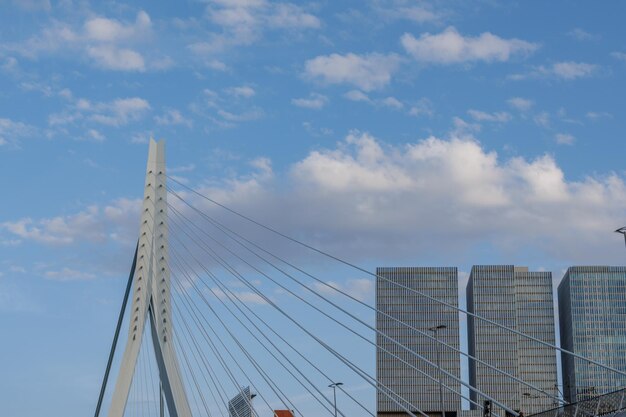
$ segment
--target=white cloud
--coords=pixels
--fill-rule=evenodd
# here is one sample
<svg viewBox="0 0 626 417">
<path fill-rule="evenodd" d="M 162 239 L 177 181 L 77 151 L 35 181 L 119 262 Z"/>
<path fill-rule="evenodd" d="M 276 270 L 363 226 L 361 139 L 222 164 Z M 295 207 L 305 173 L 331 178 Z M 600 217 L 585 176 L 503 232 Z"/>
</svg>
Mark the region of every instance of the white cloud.
<svg viewBox="0 0 626 417">
<path fill-rule="evenodd" d="M 144 99 L 137 97 L 118 99 L 108 103 L 91 103 L 87 101 L 79 102 L 77 107 L 82 110 L 91 113 L 89 118 L 97 123 L 114 126 L 118 126 L 125 125 L 132 121 L 138 121 L 150 108 L 149 103 Z"/>
<path fill-rule="evenodd" d="M 134 24 L 124 24 L 114 19 L 110 19 L 102 17 L 98 17 L 87 20 L 84 25 L 84 34 L 88 39 L 100 42 L 117 42 L 131 39 L 134 40 L 141 37 L 145 37 L 149 35 L 151 28 L 151 20 L 148 14 L 141 10 L 137 15 L 136 20 Z"/>
<path fill-rule="evenodd" d="M 150 103 L 144 99 L 137 97 L 129 97 L 125 98 L 119 98 L 109 102 L 92 102 L 83 98 L 78 98 L 71 101 L 61 113 L 53 113 L 48 116 L 48 125 L 55 127 L 76 123 L 85 120 L 106 125 L 119 127 L 141 119 L 150 109 Z M 98 135 L 92 134 L 96 130 L 90 128 L 88 132 L 90 132 L 86 139 L 100 139 Z"/>
<path fill-rule="evenodd" d="M 29 11 L 51 11 L 51 5 L 49 0 L 13 0 L 13 4 L 18 7 L 24 10 Z"/>
<path fill-rule="evenodd" d="M 240 122 L 256 120 L 260 119 L 263 115 L 263 112 L 259 109 L 254 109 L 241 113 L 236 114 L 231 112 L 220 109 L 217 113 L 221 117 L 225 120 L 232 122 Z"/>
<path fill-rule="evenodd" d="M 36 130 L 33 126 L 6 118 L 0 118 L 0 147 L 8 146 L 13 147 L 19 147 L 20 140 L 24 138 L 29 137 L 35 134 Z"/>
<path fill-rule="evenodd" d="M 398 110 L 405 108 L 405 103 L 394 97 L 390 96 L 378 99 L 379 98 L 372 98 L 363 92 L 359 90 L 350 90 L 344 94 L 344 97 L 349 100 L 357 102 L 363 102 L 374 106 L 381 107 L 385 107 L 393 109 Z M 415 108 L 416 107 L 412 107 L 409 113 Z"/>
<path fill-rule="evenodd" d="M 412 34 L 405 33 L 401 38 L 401 42 L 407 53 L 419 62 L 441 64 L 453 64 L 479 61 L 490 62 L 497 61 L 502 62 L 507 61 L 514 55 L 523 55 L 531 53 L 538 48 L 537 44 L 517 39 L 504 39 L 490 33 L 486 32 L 476 37 L 463 36 L 454 27 L 450 27 L 438 34 L 425 33 L 416 38 Z"/>
<path fill-rule="evenodd" d="M 577 40 L 581 41 L 585 41 L 596 40 L 600 39 L 600 36 L 588 32 L 580 28 L 576 28 L 571 31 L 567 33 L 567 35 Z"/>
<path fill-rule="evenodd" d="M 483 147 L 469 136 L 460 137 L 454 134 L 448 139 L 432 137 L 403 145 L 388 145 L 365 133 L 353 132 L 335 147 L 313 151 L 292 166 L 287 179 L 261 173 L 228 179 L 225 183 L 199 187 L 198 191 L 244 213 L 254 213 L 255 218 L 291 235 L 308 237 L 308 242 L 338 255 L 364 260 L 377 256 L 414 257 L 417 252 L 425 257 L 445 251 L 447 255 L 482 245 L 489 245 L 512 256 L 521 248 L 527 248 L 565 262 L 600 262 L 608 256 L 618 256 L 620 248 L 607 238 L 626 213 L 626 186 L 622 177 L 613 174 L 570 181 L 551 155 L 540 155 L 529 160 L 521 157 L 503 158 Z M 193 203 L 217 216 L 221 212 L 189 195 Z M 274 250 L 289 250 L 287 244 L 277 246 Z M 293 215 L 284 216 L 285 209 Z"/>
<path fill-rule="evenodd" d="M 305 62 L 305 75 L 310 78 L 319 80 L 328 84 L 351 84 L 365 91 L 369 91 L 382 88 L 389 84 L 391 77 L 398 67 L 399 59 L 395 54 L 387 55 L 375 53 L 364 55 L 359 55 L 352 53 L 342 55 L 334 53 L 334 54 L 323 56 L 318 56 Z"/>
<path fill-rule="evenodd" d="M 403 19 L 410 20 L 414 22 L 419 23 L 431 22 L 439 20 L 440 16 L 431 10 L 421 6 L 411 6 L 407 7 L 400 7 L 392 11 L 392 16 L 398 19 Z"/>
<path fill-rule="evenodd" d="M 17 59 L 13 57 L 7 57 L 2 60 L 2 64 L 0 65 L 0 69 L 4 72 L 11 74 L 19 74 L 20 70 L 19 69 L 19 64 Z"/>
<path fill-rule="evenodd" d="M 503 123 L 509 122 L 513 118 L 510 114 L 506 112 L 501 112 L 489 113 L 473 109 L 469 109 L 468 113 L 475 121 L 481 121 Z"/>
<path fill-rule="evenodd" d="M 560 62 L 553 64 L 551 72 L 558 77 L 563 79 L 570 80 L 578 78 L 587 77 L 593 74 L 597 69 L 597 65 L 590 64 L 586 63 L 569 61 L 567 62 Z"/>
<path fill-rule="evenodd" d="M 380 101 L 382 105 L 393 108 L 398 109 L 402 109 L 405 105 L 400 101 L 394 97 L 389 96 L 385 98 Z"/>
<path fill-rule="evenodd" d="M 624 52 L 614 51 L 616 52 L 612 52 L 611 55 L 612 57 L 619 60 L 623 62 L 626 62 L 626 53 Z"/>
<path fill-rule="evenodd" d="M 599 69 L 598 65 L 581 62 L 567 61 L 557 62 L 549 66 L 541 66 L 533 68 L 530 72 L 509 75 L 508 78 L 512 80 L 522 80 L 530 78 L 556 78 L 564 80 L 573 80 L 579 78 L 589 77 L 596 74 Z"/>
<path fill-rule="evenodd" d="M 91 280 L 96 278 L 95 274 L 83 272 L 65 267 L 58 271 L 48 271 L 44 273 L 45 278 L 56 281 L 60 281 L 64 282 L 69 281 L 78 281 Z"/>
<path fill-rule="evenodd" d="M 102 142 L 106 139 L 105 138 L 100 132 L 94 129 L 88 129 L 86 135 L 85 139 L 88 140 L 98 142 Z"/>
<path fill-rule="evenodd" d="M 451 131 L 452 136 L 462 138 L 473 138 L 473 134 L 480 132 L 481 128 L 482 128 L 480 124 L 467 122 L 459 117 L 453 117 L 453 127 Z"/>
<path fill-rule="evenodd" d="M 277 28 L 308 29 L 316 29 L 321 27 L 321 22 L 317 17 L 311 14 L 304 12 L 302 8 L 290 3 L 278 3 L 272 5 L 273 9 L 267 17 L 267 22 L 270 27 Z"/>
<path fill-rule="evenodd" d="M 555 139 L 558 144 L 565 145 L 573 145 L 575 141 L 575 137 L 573 135 L 569 134 L 561 133 L 557 133 L 555 137 Z"/>
<path fill-rule="evenodd" d="M 419 117 L 423 116 L 432 117 L 434 114 L 434 109 L 431 101 L 426 98 L 422 98 L 412 105 L 408 113 L 410 116 Z"/>
<path fill-rule="evenodd" d="M 261 39 L 264 32 L 271 30 L 301 31 L 321 28 L 321 21 L 315 16 L 305 11 L 305 9 L 293 3 L 276 3 L 263 0 L 236 1 L 209 0 L 206 10 L 206 16 L 212 23 L 221 27 L 223 33 L 212 33 L 208 41 L 192 43 L 188 46 L 193 53 L 204 60 L 231 47 L 242 45 L 249 45 Z"/>
<path fill-rule="evenodd" d="M 344 94 L 344 97 L 349 100 L 357 102 L 361 101 L 364 102 L 371 102 L 370 98 L 364 93 L 362 91 L 358 90 L 350 90 Z"/>
<path fill-rule="evenodd" d="M 531 109 L 534 104 L 532 100 L 520 97 L 513 97 L 509 99 L 508 98 L 507 102 L 510 106 L 520 111 L 525 112 Z"/>
<path fill-rule="evenodd" d="M 0 229 L 24 240 L 55 246 L 71 245 L 79 242 L 104 243 L 110 240 L 121 241 L 125 242 L 136 239 L 129 237 L 138 227 L 141 200 L 118 199 L 101 208 L 93 205 L 76 214 L 35 220 L 31 218 L 25 218 L 12 222 L 0 223 Z"/>
<path fill-rule="evenodd" d="M 207 15 L 213 22 L 230 30 L 234 34 L 243 38 L 254 36 L 254 32 L 264 28 L 283 29 L 315 29 L 320 27 L 321 23 L 317 17 L 304 11 L 304 9 L 292 3 L 275 3 L 262 0 L 238 1 L 211 0 L 207 10 Z"/>
<path fill-rule="evenodd" d="M 162 115 L 154 117 L 155 122 L 159 125 L 169 126 L 176 125 L 183 125 L 188 127 L 192 127 L 192 121 L 181 114 L 179 110 L 173 109 L 167 109 Z"/>
<path fill-rule="evenodd" d="M 626 185 L 622 177 L 613 173 L 570 180 L 551 155 L 540 155 L 529 159 L 522 157 L 504 158 L 484 147 L 470 136 L 453 134 L 447 138 L 430 137 L 398 145 L 387 144 L 366 133 L 354 131 L 336 146 L 315 150 L 293 164 L 284 177 L 274 174 L 267 159 L 256 160 L 252 171 L 230 176 L 222 181 L 208 180 L 195 189 L 230 207 L 293 236 L 307 236 L 307 242 L 342 257 L 347 256 L 359 262 L 387 256 L 414 260 L 417 253 L 422 260 L 442 252 L 451 257 L 486 245 L 495 248 L 494 259 L 512 259 L 525 248 L 563 263 L 608 262 L 621 256 L 622 249 L 611 237 L 611 232 L 626 214 Z M 27 219 L 1 224 L 0 229 L 14 238 L 54 245 L 115 242 L 122 241 L 131 246 L 136 237 L 141 200 L 118 200 L 103 208 L 91 207 L 77 214 L 36 220 Z M 182 196 L 199 208 L 220 218 L 222 211 L 189 193 Z M 296 255 L 289 244 L 273 243 L 268 248 L 285 256 Z M 248 239 L 257 240 L 256 229 L 250 229 Z"/>
<path fill-rule="evenodd" d="M 305 130 L 311 135 L 316 137 L 327 136 L 331 135 L 334 133 L 332 129 L 324 127 L 319 128 L 315 126 L 310 122 L 303 122 L 302 125 Z"/>
<path fill-rule="evenodd" d="M 292 99 L 291 101 L 295 106 L 307 108 L 312 109 L 320 109 L 325 106 L 328 102 L 328 98 L 322 94 L 316 93 L 311 93 L 308 98 L 302 98 Z"/>
<path fill-rule="evenodd" d="M 609 119 L 614 118 L 612 114 L 608 112 L 599 112 L 589 111 L 591 112 L 587 112 L 585 116 L 589 119 L 596 121 L 600 119 Z"/>
<path fill-rule="evenodd" d="M 128 49 L 119 48 L 109 45 L 87 46 L 87 55 L 92 58 L 100 69 L 104 69 L 128 71 L 145 71 L 145 64 L 142 55 L 135 51 Z"/>
<path fill-rule="evenodd" d="M 102 241 L 105 237 L 104 231 L 97 221 L 97 215 L 99 211 L 96 206 L 91 206 L 86 210 L 75 215 L 62 217 L 62 216 L 36 221 L 30 218 L 26 218 L 13 222 L 7 222 L 0 224 L 1 227 L 15 235 L 25 240 L 32 240 L 41 243 L 55 245 L 71 244 L 77 240 Z"/>
<path fill-rule="evenodd" d="M 77 56 L 84 57 L 99 69 L 121 71 L 144 71 L 147 67 L 144 56 L 134 46 L 150 38 L 152 25 L 150 17 L 145 11 L 139 11 L 134 22 L 127 23 L 103 17 L 96 17 L 86 20 L 82 26 L 77 27 L 55 20 L 50 26 L 46 27 L 38 34 L 22 42 L 4 45 L 6 49 L 16 52 L 28 58 L 35 59 L 41 56 L 59 54 L 69 57 Z M 163 69 L 164 58 L 159 58 L 154 61 L 155 69 Z"/>
<path fill-rule="evenodd" d="M 256 94 L 255 90 L 251 87 L 247 86 L 240 86 L 238 87 L 234 87 L 227 90 L 229 94 L 230 94 L 236 97 L 241 97 L 248 98 L 252 97 Z"/>
<path fill-rule="evenodd" d="M 239 122 L 246 122 L 256 120 L 263 118 L 265 114 L 262 108 L 251 104 L 246 98 L 252 96 L 254 90 L 246 86 L 241 87 L 227 88 L 223 90 L 224 95 L 209 89 L 204 89 L 202 97 L 198 101 L 194 102 L 189 106 L 192 112 L 203 116 L 215 126 L 222 129 L 235 127 Z M 237 97 L 245 98 L 233 100 L 232 96 Z"/>
<path fill-rule="evenodd" d="M 534 116 L 533 119 L 536 124 L 542 127 L 547 128 L 550 126 L 550 117 L 549 113 L 544 111 Z"/>
</svg>

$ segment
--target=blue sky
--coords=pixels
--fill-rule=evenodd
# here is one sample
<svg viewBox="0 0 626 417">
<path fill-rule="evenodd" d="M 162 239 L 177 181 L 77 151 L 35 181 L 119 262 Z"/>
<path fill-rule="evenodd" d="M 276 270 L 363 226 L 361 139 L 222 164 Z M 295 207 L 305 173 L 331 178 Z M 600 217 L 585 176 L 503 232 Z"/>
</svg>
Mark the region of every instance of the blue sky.
<svg viewBox="0 0 626 417">
<path fill-rule="evenodd" d="M 154 2 L 0 1 L 0 173 L 5 197 L 0 207 L 0 323 L 4 336 L 0 348 L 0 410 L 6 416 L 76 416 L 91 412 L 136 239 L 148 137 L 166 138 L 169 173 L 178 180 L 260 220 L 368 268 L 380 265 L 457 265 L 463 277 L 474 263 L 510 263 L 553 272 L 556 283 L 571 264 L 622 264 L 624 253 L 620 237 L 610 232 L 625 223 L 626 189 L 623 156 L 625 150 L 626 52 L 623 2 L 377 1 L 274 2 L 267 0 L 216 0 L 159 4 Z M 340 285 L 372 298 L 371 287 L 357 276 L 294 250 L 287 253 Z"/>
</svg>

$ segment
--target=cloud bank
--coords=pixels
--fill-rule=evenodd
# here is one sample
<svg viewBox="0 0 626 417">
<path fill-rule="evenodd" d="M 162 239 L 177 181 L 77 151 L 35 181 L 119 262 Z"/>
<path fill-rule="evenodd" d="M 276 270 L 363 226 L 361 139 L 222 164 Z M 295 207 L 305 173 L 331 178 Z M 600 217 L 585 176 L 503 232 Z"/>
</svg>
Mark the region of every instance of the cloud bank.
<svg viewBox="0 0 626 417">
<path fill-rule="evenodd" d="M 515 157 L 505 159 L 486 149 L 471 136 L 454 134 L 446 138 L 431 137 L 402 145 L 389 145 L 367 133 L 354 131 L 334 147 L 313 151 L 292 165 L 284 175 L 278 175 L 273 171 L 270 160 L 263 158 L 253 161 L 251 173 L 226 179 L 201 181 L 194 186 L 197 191 L 278 229 L 336 254 L 358 260 L 391 257 L 408 259 L 435 254 L 455 257 L 481 245 L 491 245 L 497 254 L 528 250 L 565 262 L 601 262 L 621 249 L 615 244 L 611 231 L 621 224 L 626 214 L 626 186 L 622 177 L 614 173 L 575 180 L 568 179 L 553 157 L 546 154 L 530 159 Z M 78 244 L 82 241 L 97 242 L 133 242 L 138 223 L 139 200 L 117 200 L 103 208 L 93 207 L 75 215 L 36 220 L 22 219 L 1 224 L 3 238 L 28 240 L 50 245 Z M 170 184 L 197 207 L 223 219 L 232 219 L 220 209 L 184 190 L 175 184 Z M 240 229 L 263 241 L 267 236 L 238 221 Z M 171 196 L 169 200 L 187 215 L 194 216 L 191 211 Z M 276 242 L 269 239 L 267 244 L 272 247 Z"/>
</svg>

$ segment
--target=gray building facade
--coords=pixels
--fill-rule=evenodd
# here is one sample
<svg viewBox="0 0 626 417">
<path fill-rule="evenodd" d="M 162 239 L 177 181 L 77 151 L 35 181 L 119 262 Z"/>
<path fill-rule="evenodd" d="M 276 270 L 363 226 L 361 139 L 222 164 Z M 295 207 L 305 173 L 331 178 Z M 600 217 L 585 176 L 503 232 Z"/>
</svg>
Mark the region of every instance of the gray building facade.
<svg viewBox="0 0 626 417">
<path fill-rule="evenodd" d="M 458 273 L 456 267 L 385 267 L 375 270 L 378 276 L 376 284 L 376 306 L 379 311 L 376 316 L 376 328 L 382 333 L 436 364 L 438 352 L 441 368 L 458 378 L 460 377 L 460 354 L 452 349 L 437 343 L 426 336 L 407 327 L 400 323 L 405 323 L 425 333 L 433 335 L 428 329 L 438 326 L 446 326 L 436 331 L 438 339 L 459 350 L 459 316 L 457 311 L 394 284 L 395 283 L 421 292 L 454 306 L 458 306 Z M 460 383 L 449 377 L 438 373 L 437 368 L 429 365 L 403 349 L 387 338 L 377 334 L 376 366 L 377 381 L 381 385 L 389 389 L 422 411 L 430 415 L 441 415 L 440 397 L 443 402 L 444 410 L 448 417 L 458 414 L 461 408 L 460 397 L 444 387 L 441 398 L 439 381 L 456 391 L 460 392 Z M 396 417 L 409 415 L 386 395 L 378 390 L 377 395 L 377 412 L 379 417 Z M 436 379 L 432 380 L 408 366 L 392 355 L 397 356 Z M 399 323 L 384 314 L 389 315 L 402 322 Z M 406 405 L 412 411 L 417 411 Z"/>
<path fill-rule="evenodd" d="M 467 288 L 467 307 L 468 311 L 549 343 L 555 344 L 554 310 L 551 272 L 528 272 L 527 268 L 510 265 L 473 266 Z M 468 350 L 471 355 L 554 396 L 557 392 L 556 354 L 554 350 L 506 330 L 472 317 L 468 317 Z M 470 358 L 469 365 L 470 385 L 517 410 L 532 414 L 555 406 L 555 400 L 512 379 Z M 482 404 L 484 399 L 473 390 L 469 393 L 472 400 Z M 494 407 L 495 413 L 504 414 L 502 410 Z"/>
<path fill-rule="evenodd" d="M 604 266 L 575 266 L 568 269 L 558 288 L 561 347 L 624 372 L 626 372 L 626 267 Z M 563 388 L 565 399 L 569 402 L 581 401 L 597 395 L 617 390 L 626 386 L 626 377 L 622 376 L 566 354 L 562 353 Z"/>
<path fill-rule="evenodd" d="M 228 402 L 228 407 L 229 417 L 256 417 L 252 404 L 252 399 L 257 395 L 251 392 L 250 387 L 242 388 L 240 392 Z"/>
</svg>

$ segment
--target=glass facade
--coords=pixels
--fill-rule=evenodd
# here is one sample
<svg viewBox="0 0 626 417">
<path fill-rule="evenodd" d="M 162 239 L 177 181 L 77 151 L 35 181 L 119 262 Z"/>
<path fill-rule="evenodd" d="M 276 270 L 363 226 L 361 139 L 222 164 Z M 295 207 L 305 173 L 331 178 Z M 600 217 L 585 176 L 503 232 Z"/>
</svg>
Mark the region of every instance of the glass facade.
<svg viewBox="0 0 626 417">
<path fill-rule="evenodd" d="M 561 343 L 563 348 L 626 373 L 626 267 L 596 266 L 576 266 L 568 269 L 558 288 Z M 580 359 L 575 359 L 570 355 L 562 354 L 563 381 L 565 398 L 568 402 L 581 401 L 597 395 L 617 390 L 626 386 L 626 377 L 604 369 Z"/>
<path fill-rule="evenodd" d="M 458 273 L 456 267 L 391 267 L 377 269 L 376 308 L 386 314 L 376 313 L 376 328 L 392 340 L 377 334 L 376 368 L 377 381 L 397 394 L 397 399 L 412 411 L 416 411 L 408 403 L 431 415 L 440 415 L 439 375 L 436 367 L 427 364 L 412 354 L 399 347 L 393 340 L 402 344 L 436 365 L 438 352 L 442 369 L 459 378 L 460 374 L 460 354 L 449 347 L 437 343 L 426 336 L 408 328 L 401 323 L 406 323 L 423 332 L 433 335 L 428 329 L 437 326 L 446 326 L 436 331 L 438 339 L 459 350 L 459 317 L 457 311 L 393 284 L 394 282 L 419 291 L 454 306 L 458 306 Z M 391 417 L 407 415 L 400 406 L 379 390 L 377 396 L 377 411 L 379 416 Z M 461 407 L 460 396 L 443 387 L 442 399 L 446 414 L 458 413 Z M 441 375 L 442 383 L 460 393 L 460 383 L 445 375 Z M 435 378 L 434 381 L 408 366 L 402 360 Z M 402 322 L 400 323 L 385 315 L 389 315 Z M 409 402 L 404 403 L 401 398 Z"/>
<path fill-rule="evenodd" d="M 516 268 L 512 265 L 473 266 L 467 288 L 467 305 L 468 311 L 549 343 L 555 344 L 553 298 L 551 272 L 528 272 L 526 268 Z M 557 376 L 556 371 L 556 355 L 554 350 L 506 330 L 472 317 L 468 317 L 468 348 L 471 355 L 552 395 L 556 395 Z M 484 364 L 469 359 L 470 382 L 472 386 L 514 409 L 520 410 L 527 414 L 532 414 L 555 406 L 555 400 L 516 381 Z M 484 399 L 474 390 L 469 394 L 473 400 L 481 404 Z M 495 406 L 493 410 L 499 414 L 505 414 Z"/>
<path fill-rule="evenodd" d="M 251 392 L 250 387 L 246 387 L 241 390 L 241 392 L 231 399 L 228 404 L 229 417 L 257 417 L 252 406 L 252 400 L 256 395 Z"/>
</svg>

